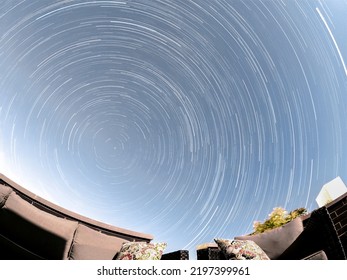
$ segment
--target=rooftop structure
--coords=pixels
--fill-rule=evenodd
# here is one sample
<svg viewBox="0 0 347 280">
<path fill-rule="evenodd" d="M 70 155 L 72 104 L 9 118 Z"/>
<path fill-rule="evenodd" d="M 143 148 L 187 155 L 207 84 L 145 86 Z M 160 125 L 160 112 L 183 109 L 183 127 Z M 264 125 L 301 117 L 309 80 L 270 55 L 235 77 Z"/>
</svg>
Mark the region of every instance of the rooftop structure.
<svg viewBox="0 0 347 280">
<path fill-rule="evenodd" d="M 342 195 L 347 192 L 347 188 L 346 186 L 340 177 L 336 177 L 336 178 L 329 182 L 324 185 L 323 186 L 316 199 L 316 201 L 319 207 L 325 206 L 326 205 L 330 203 Z"/>
</svg>

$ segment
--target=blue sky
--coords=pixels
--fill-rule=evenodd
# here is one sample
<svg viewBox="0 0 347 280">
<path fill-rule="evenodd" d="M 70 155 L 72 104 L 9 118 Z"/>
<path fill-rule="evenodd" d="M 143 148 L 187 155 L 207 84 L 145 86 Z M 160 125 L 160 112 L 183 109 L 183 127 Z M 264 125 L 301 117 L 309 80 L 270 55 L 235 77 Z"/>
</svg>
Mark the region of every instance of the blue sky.
<svg viewBox="0 0 347 280">
<path fill-rule="evenodd" d="M 300 207 L 316 209 L 315 199 L 323 184 L 339 176 L 346 182 L 346 151 L 347 73 L 345 61 L 347 57 L 347 40 L 345 35 L 347 0 L 319 1 L 137 1 L 21 1 L 13 0 L 0 3 L 0 162 L 1 172 L 41 196 L 71 210 L 114 225 L 153 234 L 156 240 L 169 242 L 168 251 L 185 248 L 194 251 L 196 245 L 212 241 L 214 237 L 227 238 L 250 232 L 254 220 L 264 220 L 274 207 L 280 206 L 290 210 Z"/>
</svg>

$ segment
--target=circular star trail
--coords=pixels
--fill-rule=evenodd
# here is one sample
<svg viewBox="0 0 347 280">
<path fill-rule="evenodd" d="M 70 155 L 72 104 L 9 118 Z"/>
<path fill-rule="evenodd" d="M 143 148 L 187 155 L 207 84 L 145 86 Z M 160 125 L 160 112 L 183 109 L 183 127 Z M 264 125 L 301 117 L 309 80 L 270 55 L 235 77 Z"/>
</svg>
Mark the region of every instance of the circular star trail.
<svg viewBox="0 0 347 280">
<path fill-rule="evenodd" d="M 345 122 L 347 107 L 347 71 L 345 61 L 347 54 L 347 41 L 344 35 L 347 15 L 347 1 L 195 1 L 111 1 L 22 1 L 1 1 L 0 9 L 0 164 L 2 172 L 38 194 L 76 212 L 122 227 L 153 234 L 156 239 L 168 242 L 170 250 L 186 248 L 192 250 L 200 243 L 209 242 L 215 237 L 230 238 L 251 231 L 254 220 L 264 220 L 273 207 L 281 206 L 289 210 L 299 207 L 316 208 L 315 199 L 322 185 L 338 176 L 345 180 L 347 128 Z"/>
</svg>

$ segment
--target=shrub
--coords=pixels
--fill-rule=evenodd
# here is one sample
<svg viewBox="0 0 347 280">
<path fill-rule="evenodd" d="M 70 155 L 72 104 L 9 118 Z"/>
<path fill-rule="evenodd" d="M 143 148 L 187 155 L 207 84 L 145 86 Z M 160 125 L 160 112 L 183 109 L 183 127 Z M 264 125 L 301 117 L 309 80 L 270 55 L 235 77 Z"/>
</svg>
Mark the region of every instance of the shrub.
<svg viewBox="0 0 347 280">
<path fill-rule="evenodd" d="M 280 227 L 298 217 L 302 215 L 307 214 L 307 210 L 304 208 L 299 208 L 294 210 L 289 213 L 284 209 L 280 207 L 277 207 L 273 209 L 273 211 L 269 214 L 269 218 L 263 222 L 255 221 L 253 225 L 254 232 L 251 234 L 256 234 L 264 232 L 275 228 Z"/>
</svg>

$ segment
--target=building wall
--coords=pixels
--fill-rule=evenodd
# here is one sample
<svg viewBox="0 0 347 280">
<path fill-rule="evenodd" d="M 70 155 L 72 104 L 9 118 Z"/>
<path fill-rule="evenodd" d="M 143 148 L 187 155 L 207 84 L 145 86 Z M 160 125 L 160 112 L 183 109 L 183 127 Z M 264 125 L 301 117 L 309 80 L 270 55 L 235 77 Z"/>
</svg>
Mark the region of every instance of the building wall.
<svg viewBox="0 0 347 280">
<path fill-rule="evenodd" d="M 327 209 L 331 219 L 335 227 L 337 235 L 339 238 L 346 253 L 347 251 L 347 193 L 346 193 L 326 206 Z"/>
</svg>

